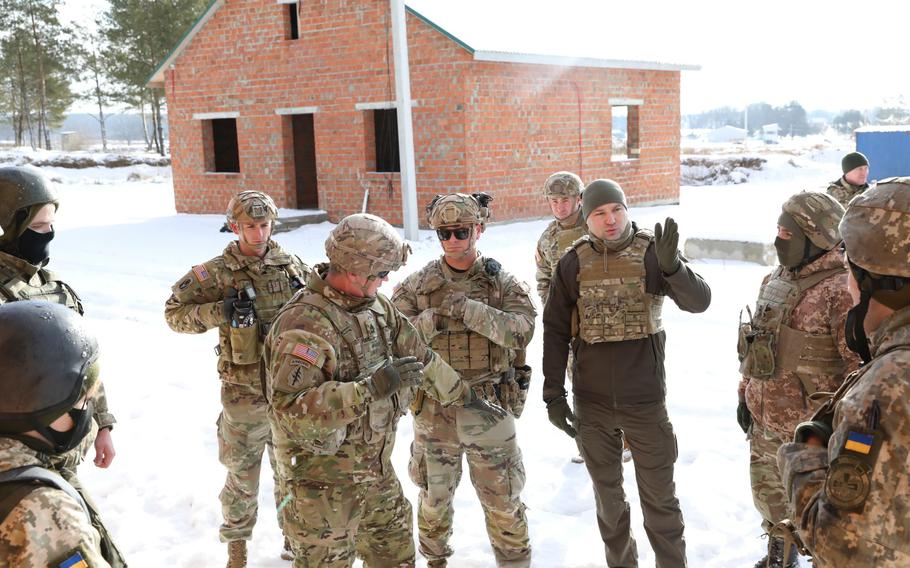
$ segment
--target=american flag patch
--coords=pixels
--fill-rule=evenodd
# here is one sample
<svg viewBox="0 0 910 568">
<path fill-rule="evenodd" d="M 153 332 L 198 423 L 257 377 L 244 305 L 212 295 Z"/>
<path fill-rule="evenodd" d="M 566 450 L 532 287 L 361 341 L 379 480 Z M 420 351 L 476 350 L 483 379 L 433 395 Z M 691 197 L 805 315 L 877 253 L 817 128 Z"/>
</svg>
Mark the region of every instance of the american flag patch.
<svg viewBox="0 0 910 568">
<path fill-rule="evenodd" d="M 81 552 L 77 551 L 61 563 L 59 564 L 59 568 L 88 568 L 88 565 Z"/>
<path fill-rule="evenodd" d="M 306 345 L 297 343 L 291 353 L 292 355 L 309 363 L 315 365 L 319 356 L 318 352 Z"/>
<path fill-rule="evenodd" d="M 198 265 L 193 267 L 193 272 L 199 282 L 203 282 L 208 279 L 210 275 L 204 265 Z"/>
</svg>

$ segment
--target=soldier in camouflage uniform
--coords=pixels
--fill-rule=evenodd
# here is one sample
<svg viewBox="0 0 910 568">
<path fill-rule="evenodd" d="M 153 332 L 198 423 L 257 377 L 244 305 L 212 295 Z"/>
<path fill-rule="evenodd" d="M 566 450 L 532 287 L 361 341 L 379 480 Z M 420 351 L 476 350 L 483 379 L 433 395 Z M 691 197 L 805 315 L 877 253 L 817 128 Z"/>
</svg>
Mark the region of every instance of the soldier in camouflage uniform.
<svg viewBox="0 0 910 568">
<path fill-rule="evenodd" d="M 852 198 L 866 191 L 870 187 L 867 182 L 869 171 L 869 162 L 865 155 L 859 152 L 853 152 L 843 156 L 842 165 L 843 176 L 837 180 L 830 183 L 827 189 L 827 193 L 838 201 L 843 207 L 847 207 Z"/>
<path fill-rule="evenodd" d="M 126 567 L 94 507 L 79 490 L 47 467 L 67 453 L 79 453 L 91 445 L 97 429 L 92 417 L 92 403 L 99 387 L 96 340 L 84 326 L 82 318 L 62 305 L 27 300 L 0 306 L 0 388 L 4 394 L 0 399 L 0 567 L 88 566 L 95 567 Z"/>
<path fill-rule="evenodd" d="M 813 567 L 854 567 L 899 568 L 910 566 L 910 471 L 908 457 L 910 450 L 910 177 L 886 179 L 851 202 L 840 225 L 849 267 L 849 289 L 855 303 L 847 318 L 847 343 L 865 361 L 860 370 L 850 375 L 831 399 L 808 421 L 798 426 L 793 443 L 783 444 L 778 453 L 779 463 L 801 537 L 813 556 Z"/>
<path fill-rule="evenodd" d="M 437 196 L 427 208 L 429 226 L 437 231 L 444 255 L 408 277 L 396 288 L 392 299 L 396 307 L 420 330 L 432 348 L 470 384 L 476 395 L 511 410 L 511 415 L 489 428 L 476 410 L 442 405 L 419 394 L 413 407 L 415 436 L 409 468 L 411 479 L 420 487 L 418 517 L 420 552 L 428 559 L 430 568 L 443 568 L 454 550 L 447 544 L 453 532 L 453 499 L 462 474 L 462 455 L 467 455 L 471 481 L 483 508 L 488 534 L 498 566 L 529 566 L 531 554 L 525 508 L 519 496 L 526 479 L 516 435 L 515 419 L 521 415 L 530 381 L 530 368 L 523 364 L 523 348 L 531 341 L 536 313 L 526 284 L 503 270 L 497 260 L 481 255 L 475 248 L 489 214 L 487 194 Z M 515 369 L 517 351 L 522 350 L 521 368 Z"/>
<path fill-rule="evenodd" d="M 34 168 L 16 167 L 0 167 L 0 273 L 0 304 L 23 300 L 42 300 L 62 304 L 83 315 L 83 304 L 74 290 L 45 267 L 49 261 L 49 244 L 54 236 L 53 224 L 59 203 L 56 192 L 51 182 Z M 103 384 L 95 398 L 95 420 L 99 429 L 94 445 L 96 467 L 106 468 L 112 463 L 115 453 L 111 432 L 116 421 L 109 411 Z M 71 453 L 54 465 L 55 469 L 71 482 L 77 485 L 76 468 L 84 456 Z"/>
<path fill-rule="evenodd" d="M 223 409 L 218 420 L 219 459 L 229 472 L 220 496 L 224 520 L 220 530 L 220 539 L 228 544 L 230 568 L 245 565 L 246 547 L 256 521 L 259 480 L 263 451 L 268 448 L 269 459 L 275 469 L 271 433 L 266 412 L 267 403 L 262 393 L 261 355 L 264 338 L 276 313 L 303 284 L 309 269 L 297 256 L 286 252 L 270 237 L 278 211 L 272 198 L 260 191 L 243 191 L 231 199 L 227 211 L 227 221 L 238 240 L 231 242 L 221 255 L 194 267 L 175 284 L 165 306 L 165 317 L 172 330 L 183 333 L 202 333 L 212 328 L 219 329 L 218 361 Z M 275 490 L 276 504 L 280 499 L 280 489 L 276 479 Z M 287 540 L 284 557 L 291 558 Z"/>
<path fill-rule="evenodd" d="M 556 264 L 566 250 L 578 239 L 586 234 L 586 227 L 581 208 L 581 193 L 583 186 L 581 179 L 571 172 L 556 172 L 548 178 L 543 187 L 543 192 L 554 218 L 541 235 L 537 244 L 535 259 L 537 268 L 536 272 L 537 290 L 541 300 L 541 305 L 546 305 L 550 284 Z"/>
<path fill-rule="evenodd" d="M 746 307 L 751 319 L 740 326 L 739 355 L 742 362 L 737 417 L 750 442 L 750 476 L 754 502 L 763 519 L 762 528 L 767 534 L 774 525 L 787 517 L 787 497 L 777 466 L 777 449 L 790 438 L 797 424 L 809 417 L 817 406 L 810 397 L 819 392 L 832 392 L 838 388 L 847 374 L 858 367 L 859 359 L 846 347 L 844 325 L 852 301 L 847 290 L 843 253 L 837 246 L 841 241 L 838 225 L 845 210 L 831 197 L 821 192 L 802 192 L 791 197 L 783 204 L 775 243 L 780 265 L 763 280 L 754 313 Z M 784 562 L 781 538 L 771 537 L 768 555 L 755 564 L 756 568 L 768 566 L 794 568 L 798 565 L 794 549 Z"/>
<path fill-rule="evenodd" d="M 657 568 L 677 568 L 686 566 L 683 516 L 675 493 L 674 466 L 677 456 L 676 438 L 665 406 L 664 332 L 661 316 L 663 298 L 669 296 L 682 311 L 703 312 L 710 304 L 710 288 L 683 260 L 678 250 L 679 232 L 672 218 L 655 226 L 655 233 L 641 229 L 628 218 L 625 194 L 616 182 L 602 179 L 588 184 L 582 195 L 582 207 L 589 232 L 558 261 L 544 313 L 543 396 L 551 423 L 574 438 L 578 435 L 586 466 L 594 484 L 598 521 L 608 566 L 637 567 L 637 548 L 630 529 L 630 508 L 622 489 L 622 440 L 625 435 L 631 449 L 647 535 L 655 554 Z M 568 402 L 564 382 L 569 348 L 574 352 L 577 372 L 572 386 L 577 419 Z"/>
<path fill-rule="evenodd" d="M 506 411 L 475 396 L 455 371 L 428 347 L 412 324 L 377 290 L 390 274 L 405 263 L 409 250 L 393 227 L 376 216 L 358 213 L 342 219 L 325 241 L 329 263 L 316 266 L 305 287 L 278 313 L 265 345 L 264 358 L 267 369 L 266 392 L 270 402 L 269 417 L 274 431 L 278 471 L 288 495 L 283 510 L 285 530 L 295 553 L 295 567 L 348 568 L 359 555 L 367 567 L 413 567 L 415 562 L 411 506 L 404 497 L 390 460 L 398 422 L 418 388 L 443 405 L 458 403 L 481 410 L 491 424 L 503 418 Z"/>
</svg>

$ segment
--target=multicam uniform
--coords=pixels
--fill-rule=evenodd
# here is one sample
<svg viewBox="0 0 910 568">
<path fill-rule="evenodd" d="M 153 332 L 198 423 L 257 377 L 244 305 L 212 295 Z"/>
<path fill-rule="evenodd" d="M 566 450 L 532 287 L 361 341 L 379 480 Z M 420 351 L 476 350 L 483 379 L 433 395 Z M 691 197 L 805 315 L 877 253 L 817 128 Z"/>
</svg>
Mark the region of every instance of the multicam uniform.
<svg viewBox="0 0 910 568">
<path fill-rule="evenodd" d="M 837 180 L 829 183 L 827 189 L 827 193 L 838 201 L 845 209 L 849 203 L 855 196 L 867 191 L 870 186 L 868 183 L 861 186 L 855 186 L 846 181 L 843 176 Z"/>
<path fill-rule="evenodd" d="M 839 387 L 847 373 L 858 367 L 858 357 L 847 348 L 844 338 L 844 323 L 852 302 L 848 292 L 842 252 L 835 248 L 797 272 L 780 267 L 764 279 L 752 320 L 743 326 L 740 344 L 743 376 L 739 389 L 753 418 L 750 434 L 750 474 L 754 502 L 763 519 L 763 528 L 767 533 L 775 523 L 787 518 L 787 498 L 777 465 L 777 449 L 790 438 L 797 425 L 808 418 L 818 405 L 808 398 L 818 392 L 833 392 Z"/>
<path fill-rule="evenodd" d="M 462 455 L 466 453 L 473 483 L 485 515 L 488 534 L 499 566 L 524 566 L 531 560 L 525 507 L 520 498 L 525 476 L 512 415 L 491 426 L 472 409 L 445 407 L 430 399 L 425 399 L 415 410 L 415 440 L 412 446 L 409 470 L 411 478 L 420 488 L 418 522 L 421 553 L 438 566 L 454 553 L 447 543 L 452 534 L 454 493 L 461 479 Z M 434 261 L 404 280 L 394 291 L 393 302 L 423 334 L 435 352 L 451 365 L 479 396 L 511 408 L 515 416 L 520 415 L 520 407 L 509 403 L 515 399 L 505 394 L 524 396 L 512 378 L 515 350 L 524 348 L 532 337 L 536 312 L 530 299 L 528 286 L 502 270 L 495 260 L 479 256 L 465 273 L 450 269 L 443 258 Z M 459 318 L 438 314 L 437 310 L 453 292 L 466 295 L 464 315 Z"/>
<path fill-rule="evenodd" d="M 264 337 L 279 308 L 287 302 L 301 285 L 310 269 L 296 256 L 286 252 L 274 241 L 269 241 L 267 254 L 262 258 L 242 254 L 235 240 L 227 246 L 221 255 L 194 267 L 172 287 L 172 294 L 165 304 L 165 317 L 172 330 L 183 333 L 202 333 L 217 326 L 219 331 L 218 360 L 217 368 L 222 382 L 221 397 L 223 408 L 218 420 L 219 459 L 229 472 L 221 496 L 224 521 L 219 533 L 222 541 L 249 540 L 256 521 L 259 479 L 263 450 L 268 447 L 273 470 L 275 466 L 265 400 L 262 394 L 262 371 L 260 360 Z M 254 309 L 256 324 L 250 327 L 233 327 L 224 319 L 223 302 L 230 289 L 242 291 L 248 283 L 255 291 Z M 279 485 L 276 478 L 275 491 L 276 503 L 280 500 Z"/>
<path fill-rule="evenodd" d="M 541 300 L 541 304 L 545 306 L 549 293 L 550 284 L 557 262 L 572 245 L 578 239 L 585 235 L 587 230 L 580 206 L 578 211 L 565 220 L 554 220 L 549 224 L 540 237 L 537 244 L 535 259 L 537 267 L 536 272 L 537 290 Z"/>
<path fill-rule="evenodd" d="M 428 347 L 412 324 L 382 295 L 364 298 L 349 296 L 329 286 L 316 272 L 312 274 L 306 286 L 278 314 L 268 337 L 264 357 L 268 369 L 266 389 L 271 404 L 269 416 L 275 436 L 277 469 L 291 500 L 283 510 L 285 529 L 295 553 L 295 567 L 350 567 L 358 554 L 369 567 L 413 566 L 415 561 L 411 506 L 404 497 L 390 460 L 398 422 L 407 410 L 416 389 L 406 386 L 388 398 L 375 400 L 361 382 L 392 358 L 413 355 L 425 364 L 425 380 L 421 388 L 444 405 L 465 398 L 465 386 L 451 368 Z"/>
</svg>

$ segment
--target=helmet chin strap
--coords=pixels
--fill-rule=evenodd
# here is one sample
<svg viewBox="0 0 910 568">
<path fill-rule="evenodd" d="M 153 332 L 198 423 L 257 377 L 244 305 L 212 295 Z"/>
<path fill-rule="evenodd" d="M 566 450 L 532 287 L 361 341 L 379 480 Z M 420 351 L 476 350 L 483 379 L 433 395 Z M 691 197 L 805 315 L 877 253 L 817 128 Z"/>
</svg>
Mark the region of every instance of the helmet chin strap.
<svg viewBox="0 0 910 568">
<path fill-rule="evenodd" d="M 845 326 L 845 340 L 848 348 L 860 356 L 864 365 L 872 359 L 867 336 L 865 332 L 864 322 L 869 306 L 869 302 L 872 296 L 871 292 L 862 289 L 862 285 L 860 284 L 861 289 L 860 296 L 860 302 L 848 311 Z"/>
</svg>

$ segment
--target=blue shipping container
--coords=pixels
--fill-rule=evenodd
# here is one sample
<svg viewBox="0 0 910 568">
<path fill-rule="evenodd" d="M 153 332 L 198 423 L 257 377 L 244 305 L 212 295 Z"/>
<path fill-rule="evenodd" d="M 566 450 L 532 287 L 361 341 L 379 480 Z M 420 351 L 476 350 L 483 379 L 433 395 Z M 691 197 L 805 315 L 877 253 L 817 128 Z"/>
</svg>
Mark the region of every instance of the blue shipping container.
<svg viewBox="0 0 910 568">
<path fill-rule="evenodd" d="M 877 180 L 898 176 L 910 176 L 910 126 L 891 127 L 887 126 L 872 126 L 856 129 L 856 150 L 867 156 L 870 163 L 869 180 Z"/>
</svg>

